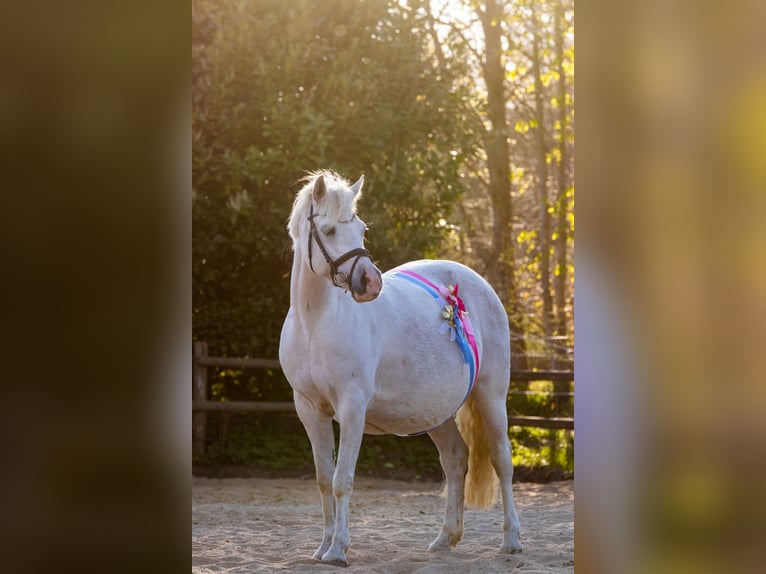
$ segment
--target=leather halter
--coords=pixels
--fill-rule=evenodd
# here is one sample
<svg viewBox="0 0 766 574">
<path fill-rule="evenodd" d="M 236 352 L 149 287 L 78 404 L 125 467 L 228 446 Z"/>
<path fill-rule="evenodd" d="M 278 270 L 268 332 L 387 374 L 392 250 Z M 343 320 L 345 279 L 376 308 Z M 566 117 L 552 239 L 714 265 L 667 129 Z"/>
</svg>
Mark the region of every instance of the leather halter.
<svg viewBox="0 0 766 574">
<path fill-rule="evenodd" d="M 330 273 L 333 284 L 337 287 L 348 288 L 353 292 L 351 281 L 356 265 L 361 257 L 366 257 L 371 260 L 371 257 L 368 250 L 364 248 L 355 248 L 345 253 L 333 260 L 323 244 L 315 223 L 314 219 L 318 214 L 314 214 L 314 206 L 312 201 L 308 219 L 310 223 L 310 234 L 308 240 L 308 248 L 309 264 L 312 272 L 316 273 L 313 268 L 312 257 L 312 237 L 316 242 L 319 248 L 330 268 Z M 355 258 L 352 264 L 348 275 L 338 269 L 340 265 L 352 258 Z"/>
</svg>

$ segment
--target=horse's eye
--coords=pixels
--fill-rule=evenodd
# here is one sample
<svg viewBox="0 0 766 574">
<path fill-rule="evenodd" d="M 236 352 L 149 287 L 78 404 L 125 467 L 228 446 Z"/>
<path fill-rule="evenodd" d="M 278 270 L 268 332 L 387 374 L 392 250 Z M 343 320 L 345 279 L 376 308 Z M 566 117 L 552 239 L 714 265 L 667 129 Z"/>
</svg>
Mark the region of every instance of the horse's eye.
<svg viewBox="0 0 766 574">
<path fill-rule="evenodd" d="M 330 237 L 334 235 L 336 231 L 335 227 L 331 227 L 325 230 L 325 235 L 330 236 Z"/>
</svg>

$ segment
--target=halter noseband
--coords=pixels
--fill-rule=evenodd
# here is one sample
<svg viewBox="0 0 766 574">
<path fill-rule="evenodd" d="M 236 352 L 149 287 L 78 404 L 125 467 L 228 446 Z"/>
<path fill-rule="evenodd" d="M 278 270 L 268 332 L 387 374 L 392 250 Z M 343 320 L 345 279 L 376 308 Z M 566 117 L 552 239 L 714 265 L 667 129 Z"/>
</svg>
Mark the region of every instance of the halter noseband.
<svg viewBox="0 0 766 574">
<path fill-rule="evenodd" d="M 343 254 L 334 260 L 330 256 L 322 242 L 314 220 L 318 214 L 314 214 L 314 206 L 312 201 L 308 219 L 310 223 L 310 234 L 308 240 L 308 248 L 309 264 L 312 271 L 316 273 L 313 268 L 312 257 L 312 238 L 315 240 L 319 248 L 330 268 L 330 273 L 333 284 L 337 287 L 344 287 L 344 285 L 353 292 L 351 285 L 351 281 L 356 265 L 361 257 L 371 258 L 368 250 L 364 248 L 355 248 Z M 340 265 L 355 257 L 348 275 L 338 269 Z"/>
</svg>

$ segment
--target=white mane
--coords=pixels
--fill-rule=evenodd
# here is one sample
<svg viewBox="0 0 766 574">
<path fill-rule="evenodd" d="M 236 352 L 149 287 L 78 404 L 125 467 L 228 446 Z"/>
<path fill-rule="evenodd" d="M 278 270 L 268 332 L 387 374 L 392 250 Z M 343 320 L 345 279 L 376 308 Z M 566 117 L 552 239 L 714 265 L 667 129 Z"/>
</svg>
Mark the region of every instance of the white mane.
<svg viewBox="0 0 766 574">
<path fill-rule="evenodd" d="M 322 203 L 320 214 L 332 220 L 337 221 L 349 220 L 356 212 L 356 203 L 361 193 L 354 195 L 350 188 L 350 183 L 332 170 L 319 170 L 311 172 L 302 179 L 304 185 L 298 193 L 294 202 L 292 212 L 288 221 L 287 229 L 293 241 L 293 247 L 299 236 L 302 223 L 306 222 L 309 215 L 312 198 L 311 193 L 314 187 L 315 182 L 320 176 L 324 176 L 327 193 Z"/>
</svg>

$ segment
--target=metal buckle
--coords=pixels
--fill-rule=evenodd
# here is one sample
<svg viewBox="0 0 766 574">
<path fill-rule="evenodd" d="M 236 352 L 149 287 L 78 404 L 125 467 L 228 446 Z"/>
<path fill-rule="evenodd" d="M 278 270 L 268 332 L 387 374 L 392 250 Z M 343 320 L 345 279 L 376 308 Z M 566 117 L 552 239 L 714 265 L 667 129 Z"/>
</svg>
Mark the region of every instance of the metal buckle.
<svg viewBox="0 0 766 574">
<path fill-rule="evenodd" d="M 340 287 L 346 285 L 344 286 L 349 286 L 349 279 L 346 273 L 342 271 L 338 271 L 333 277 L 333 282 L 336 286 Z"/>
</svg>

